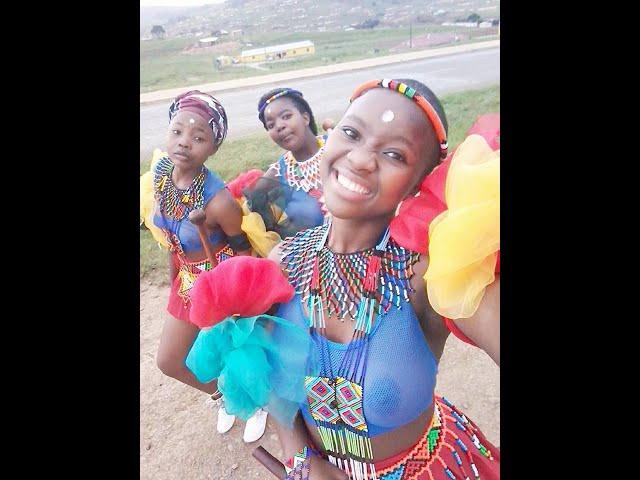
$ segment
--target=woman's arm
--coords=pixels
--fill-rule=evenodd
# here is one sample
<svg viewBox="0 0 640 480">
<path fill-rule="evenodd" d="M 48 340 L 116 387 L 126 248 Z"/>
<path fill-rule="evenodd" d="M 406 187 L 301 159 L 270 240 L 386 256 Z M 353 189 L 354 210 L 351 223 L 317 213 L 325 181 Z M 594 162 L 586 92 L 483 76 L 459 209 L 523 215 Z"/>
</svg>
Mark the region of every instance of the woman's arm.
<svg viewBox="0 0 640 480">
<path fill-rule="evenodd" d="M 283 451 L 285 460 L 291 458 L 305 446 L 311 446 L 310 437 L 309 433 L 301 415 L 298 413 L 291 429 L 284 426 L 273 420 Z M 314 455 L 310 460 L 310 480 L 348 480 L 347 476 L 344 472 L 327 461 Z M 268 259 L 274 262 L 280 266 L 282 255 L 279 244 L 270 251 Z"/>
<path fill-rule="evenodd" d="M 284 460 L 292 457 L 306 445 L 310 445 L 309 436 L 302 418 L 298 412 L 294 421 L 293 427 L 290 429 L 274 421 L 275 429 L 278 435 L 283 452 Z"/>
<path fill-rule="evenodd" d="M 305 446 L 310 446 L 309 435 L 303 420 L 300 414 L 295 417 L 293 428 L 290 429 L 274 421 L 275 428 L 280 441 L 285 459 L 291 458 Z M 341 470 L 322 458 L 317 456 L 310 457 L 310 473 L 309 480 L 348 480 L 348 476 Z"/>
<path fill-rule="evenodd" d="M 500 363 L 500 276 L 496 275 L 495 281 L 486 288 L 484 295 L 474 315 L 465 319 L 454 320 L 454 322 L 462 332 L 474 342 L 477 346 L 485 351 L 494 361 L 499 367 Z"/>
<path fill-rule="evenodd" d="M 484 296 L 478 308 L 473 316 L 468 318 L 453 320 L 458 329 L 465 335 L 478 347 L 484 350 L 499 367 L 500 360 L 500 278 L 497 273 L 495 281 L 486 288 Z M 443 320 L 442 316 L 434 311 L 429 302 L 423 276 L 428 264 L 428 259 L 425 255 L 414 267 L 414 276 L 412 280 L 412 285 L 415 291 L 411 298 L 412 303 L 421 323 L 426 338 L 435 356 L 439 358 L 442 353 L 449 332 Z"/>
<path fill-rule="evenodd" d="M 228 190 L 222 188 L 207 205 L 205 209 L 206 218 L 205 224 L 210 231 L 219 226 L 228 237 L 234 237 L 240 235 L 245 235 L 241 227 L 242 223 L 242 210 L 240 206 Z M 236 250 L 238 255 L 251 255 L 251 250 L 250 246 L 241 250 Z M 245 244 L 249 245 L 248 239 Z"/>
<path fill-rule="evenodd" d="M 271 165 L 262 178 L 275 179 L 276 179 L 277 169 L 272 165 Z"/>
<path fill-rule="evenodd" d="M 426 340 L 433 354 L 438 361 L 441 357 L 449 334 L 449 332 L 440 315 L 434 311 L 429 302 L 423 277 L 428 265 L 428 258 L 423 254 L 420 259 L 413 267 L 414 276 L 411 280 L 411 284 L 414 291 L 410 299 L 420 323 L 423 332 Z"/>
</svg>

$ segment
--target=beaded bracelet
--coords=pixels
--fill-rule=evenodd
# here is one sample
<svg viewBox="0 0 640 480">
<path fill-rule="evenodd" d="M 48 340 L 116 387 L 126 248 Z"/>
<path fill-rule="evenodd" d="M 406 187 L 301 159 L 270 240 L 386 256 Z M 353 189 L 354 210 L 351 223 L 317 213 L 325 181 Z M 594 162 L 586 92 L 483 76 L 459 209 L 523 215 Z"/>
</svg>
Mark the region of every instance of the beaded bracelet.
<svg viewBox="0 0 640 480">
<path fill-rule="evenodd" d="M 287 474 L 285 480 L 308 480 L 310 472 L 310 457 L 317 453 L 315 451 L 307 446 L 304 446 L 301 451 L 297 452 L 295 455 L 284 462 L 284 466 Z"/>
</svg>

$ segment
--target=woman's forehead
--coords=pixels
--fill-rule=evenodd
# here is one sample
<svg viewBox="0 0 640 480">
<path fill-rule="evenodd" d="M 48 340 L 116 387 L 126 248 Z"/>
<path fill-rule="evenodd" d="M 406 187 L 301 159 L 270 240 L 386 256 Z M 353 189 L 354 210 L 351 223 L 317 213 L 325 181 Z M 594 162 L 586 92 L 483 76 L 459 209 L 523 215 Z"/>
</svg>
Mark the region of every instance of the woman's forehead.
<svg viewBox="0 0 640 480">
<path fill-rule="evenodd" d="M 197 127 L 208 129 L 210 129 L 206 120 L 202 116 L 197 113 L 187 110 L 183 110 L 178 112 L 174 117 L 171 122 L 171 124 L 175 124 L 179 123 L 186 126 Z"/>
<path fill-rule="evenodd" d="M 265 109 L 265 118 L 275 116 L 277 116 L 286 110 L 295 108 L 294 102 L 289 98 L 285 97 L 281 97 L 270 103 Z"/>
<path fill-rule="evenodd" d="M 432 128 L 421 108 L 410 99 L 396 92 L 387 89 L 377 88 L 369 91 L 357 98 L 346 112 L 345 117 L 354 116 L 363 122 L 369 124 L 379 124 L 387 128 L 397 127 L 412 130 L 416 129 L 421 130 L 425 128 Z"/>
</svg>

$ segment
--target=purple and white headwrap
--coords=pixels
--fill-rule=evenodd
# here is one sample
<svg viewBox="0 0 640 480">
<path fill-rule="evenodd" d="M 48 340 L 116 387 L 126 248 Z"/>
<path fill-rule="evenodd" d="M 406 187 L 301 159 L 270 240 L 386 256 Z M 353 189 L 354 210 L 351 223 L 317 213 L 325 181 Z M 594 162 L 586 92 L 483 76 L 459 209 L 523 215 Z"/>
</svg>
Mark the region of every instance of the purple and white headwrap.
<svg viewBox="0 0 640 480">
<path fill-rule="evenodd" d="M 169 108 L 169 122 L 179 111 L 190 111 L 204 118 L 213 131 L 214 144 L 218 146 L 222 143 L 226 136 L 228 127 L 226 113 L 220 102 L 212 96 L 196 90 L 182 94 L 175 98 Z"/>
</svg>

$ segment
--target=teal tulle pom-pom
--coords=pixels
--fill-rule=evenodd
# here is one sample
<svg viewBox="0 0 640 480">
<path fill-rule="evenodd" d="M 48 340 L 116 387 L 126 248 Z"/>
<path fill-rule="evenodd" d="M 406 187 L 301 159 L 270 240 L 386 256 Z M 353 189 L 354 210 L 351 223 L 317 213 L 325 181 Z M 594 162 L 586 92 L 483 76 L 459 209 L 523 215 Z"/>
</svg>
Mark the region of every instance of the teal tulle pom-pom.
<svg viewBox="0 0 640 480">
<path fill-rule="evenodd" d="M 258 408 L 265 408 L 278 422 L 291 426 L 301 403 L 305 401 L 304 381 L 312 342 L 308 330 L 279 317 L 267 315 L 259 315 L 254 317 L 228 318 L 209 329 L 200 332 L 187 357 L 186 364 L 200 382 L 207 383 L 218 378 L 218 389 L 222 392 L 226 411 L 244 420 L 248 419 Z"/>
</svg>

